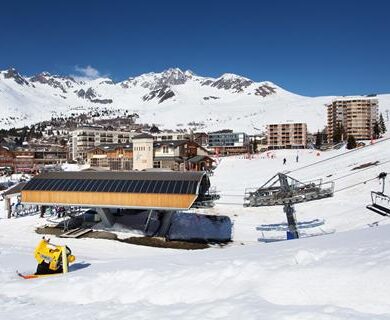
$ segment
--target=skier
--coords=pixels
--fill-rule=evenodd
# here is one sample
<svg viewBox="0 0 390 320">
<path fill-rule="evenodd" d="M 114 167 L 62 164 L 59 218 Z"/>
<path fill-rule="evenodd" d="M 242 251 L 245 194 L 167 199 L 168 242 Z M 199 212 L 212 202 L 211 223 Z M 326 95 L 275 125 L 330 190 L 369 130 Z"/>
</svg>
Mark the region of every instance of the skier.
<svg viewBox="0 0 390 320">
<path fill-rule="evenodd" d="M 283 165 L 286 165 L 286 158 L 284 158 L 283 161 Z"/>
</svg>

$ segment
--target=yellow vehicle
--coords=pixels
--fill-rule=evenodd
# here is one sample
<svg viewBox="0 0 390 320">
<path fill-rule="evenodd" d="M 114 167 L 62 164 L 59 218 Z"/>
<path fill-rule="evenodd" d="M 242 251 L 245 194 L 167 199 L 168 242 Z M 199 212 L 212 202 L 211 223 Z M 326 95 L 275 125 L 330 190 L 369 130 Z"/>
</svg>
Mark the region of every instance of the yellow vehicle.
<svg viewBox="0 0 390 320">
<path fill-rule="evenodd" d="M 34 251 L 34 256 L 38 263 L 37 269 L 35 274 L 27 275 L 23 275 L 19 273 L 17 274 L 25 279 L 36 278 L 51 275 L 63 273 L 67 273 L 68 271 L 69 264 L 75 262 L 75 256 L 71 252 L 70 248 L 66 246 L 61 246 L 50 243 L 50 239 L 43 238 L 36 247 Z"/>
</svg>

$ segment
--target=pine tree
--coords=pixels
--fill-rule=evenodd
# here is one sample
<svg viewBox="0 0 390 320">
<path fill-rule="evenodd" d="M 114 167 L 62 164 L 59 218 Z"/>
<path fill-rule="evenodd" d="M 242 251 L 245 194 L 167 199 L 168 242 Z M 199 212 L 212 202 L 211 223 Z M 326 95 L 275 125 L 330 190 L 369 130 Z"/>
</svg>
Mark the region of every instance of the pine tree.
<svg viewBox="0 0 390 320">
<path fill-rule="evenodd" d="M 379 124 L 380 133 L 383 134 L 387 131 L 383 117 L 382 113 L 380 113 L 379 122 L 378 126 Z"/>
<path fill-rule="evenodd" d="M 380 133 L 381 133 L 380 127 L 377 121 L 375 121 L 373 128 L 373 135 L 374 139 L 378 139 L 380 137 Z"/>
<path fill-rule="evenodd" d="M 356 148 L 357 144 L 356 143 L 355 137 L 353 135 L 349 135 L 347 140 L 347 144 L 346 147 L 348 150 Z"/>
<path fill-rule="evenodd" d="M 339 122 L 338 124 L 337 122 L 335 129 L 334 128 L 333 138 L 333 142 L 336 144 L 341 142 L 342 140 L 342 127 Z"/>
<path fill-rule="evenodd" d="M 322 143 L 322 135 L 319 131 L 319 129 L 316 136 L 315 147 L 317 149 L 319 149 L 321 147 Z"/>
<path fill-rule="evenodd" d="M 257 153 L 258 151 L 258 142 L 255 137 L 252 143 L 253 149 L 253 151 L 252 149 L 253 153 Z"/>
</svg>

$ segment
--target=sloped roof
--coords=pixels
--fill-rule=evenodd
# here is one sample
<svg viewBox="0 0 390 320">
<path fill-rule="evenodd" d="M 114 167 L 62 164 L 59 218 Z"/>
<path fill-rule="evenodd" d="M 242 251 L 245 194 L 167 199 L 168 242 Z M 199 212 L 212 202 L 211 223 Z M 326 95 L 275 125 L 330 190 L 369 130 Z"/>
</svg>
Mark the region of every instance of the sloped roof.
<svg viewBox="0 0 390 320">
<path fill-rule="evenodd" d="M 187 161 L 191 162 L 192 163 L 197 163 L 206 159 L 208 159 L 212 161 L 214 161 L 213 159 L 207 156 L 202 155 L 198 155 L 188 159 Z"/>
<path fill-rule="evenodd" d="M 1 194 L 4 196 L 4 197 L 8 195 L 12 195 L 21 193 L 21 191 L 27 183 L 25 182 L 21 182 L 17 184 L 8 189 Z"/>
<path fill-rule="evenodd" d="M 144 133 L 137 135 L 133 137 L 132 136 L 132 140 L 139 139 L 145 139 L 150 138 L 148 139 L 153 139 L 153 136 L 147 133 Z"/>
<path fill-rule="evenodd" d="M 90 172 L 85 171 L 81 172 L 53 172 L 43 173 L 35 177 L 24 186 L 23 191 L 57 191 L 98 192 L 143 193 L 159 193 L 196 194 L 197 187 L 205 174 L 202 172 L 160 172 L 150 171 L 104 172 Z"/>
</svg>

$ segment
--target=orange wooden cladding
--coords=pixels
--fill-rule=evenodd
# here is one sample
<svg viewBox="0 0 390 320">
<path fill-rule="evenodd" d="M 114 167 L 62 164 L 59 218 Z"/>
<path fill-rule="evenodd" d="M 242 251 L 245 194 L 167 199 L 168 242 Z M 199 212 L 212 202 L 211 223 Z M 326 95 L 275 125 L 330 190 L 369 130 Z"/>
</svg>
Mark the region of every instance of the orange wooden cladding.
<svg viewBox="0 0 390 320">
<path fill-rule="evenodd" d="M 53 191 L 33 191 L 25 190 L 21 192 L 22 199 L 22 203 L 47 204 L 59 204 L 84 205 L 108 207 L 133 207 L 156 208 L 165 208 L 188 209 L 190 208 L 197 196 L 198 195 L 184 194 L 155 194 L 133 193 L 118 193 L 96 192 L 75 192 Z"/>
</svg>

